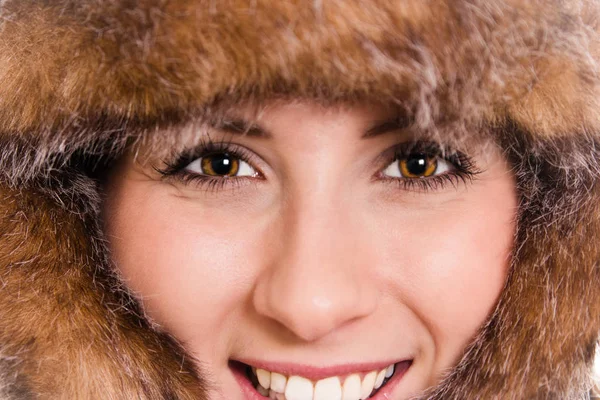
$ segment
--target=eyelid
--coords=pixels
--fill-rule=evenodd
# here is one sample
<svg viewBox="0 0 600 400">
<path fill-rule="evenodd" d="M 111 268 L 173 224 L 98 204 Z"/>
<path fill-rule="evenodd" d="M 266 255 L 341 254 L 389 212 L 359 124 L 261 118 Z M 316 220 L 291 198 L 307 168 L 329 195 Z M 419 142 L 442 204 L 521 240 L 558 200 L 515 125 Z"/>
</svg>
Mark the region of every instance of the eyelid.
<svg viewBox="0 0 600 400">
<path fill-rule="evenodd" d="M 400 155 L 407 156 L 416 151 L 423 152 L 428 149 L 424 145 L 419 142 L 413 141 L 408 142 L 403 142 L 397 143 L 388 148 L 378 155 L 373 161 L 373 167 L 377 172 L 377 174 L 382 171 L 391 163 L 398 159 L 397 156 Z M 437 147 L 438 153 L 439 151 L 439 147 Z M 428 145 L 431 147 L 431 144 Z"/>
<path fill-rule="evenodd" d="M 382 176 L 387 178 L 406 179 L 424 179 L 431 178 L 442 175 L 442 174 L 453 173 L 456 171 L 457 167 L 451 162 L 439 156 L 436 156 L 427 158 L 434 158 L 436 161 L 436 165 L 433 174 L 429 176 L 417 177 L 395 176 L 387 174 L 386 173 L 392 166 L 396 165 L 399 174 L 402 175 L 401 167 L 397 165 L 399 161 L 398 157 L 395 157 L 393 161 L 388 164 L 381 172 Z M 445 166 L 446 170 L 439 172 L 440 167 L 444 168 Z M 403 157 L 400 159 L 405 159 L 408 157 Z"/>
<path fill-rule="evenodd" d="M 412 141 L 408 142 L 403 142 L 396 144 L 385 150 L 376 158 L 374 162 L 379 169 L 386 167 L 390 163 L 401 158 L 417 153 L 423 153 L 433 157 L 438 157 L 454 164 L 453 159 L 461 154 L 464 158 L 468 158 L 461 153 L 452 149 L 446 148 L 433 142 L 417 141 Z"/>
<path fill-rule="evenodd" d="M 241 177 L 246 176 L 251 177 L 255 177 L 258 175 L 258 171 L 248 162 L 242 159 L 233 153 L 231 152 L 213 153 L 206 154 L 196 159 L 190 163 L 185 167 L 185 170 L 191 173 L 210 176 L 219 177 L 218 175 L 214 175 L 206 174 L 202 172 L 204 164 L 204 159 L 212 156 L 216 154 L 226 154 L 232 156 L 233 159 L 237 159 L 237 171 L 238 175 L 229 177 Z M 244 170 L 249 168 L 251 173 L 243 175 L 238 174 L 245 171 Z"/>
</svg>

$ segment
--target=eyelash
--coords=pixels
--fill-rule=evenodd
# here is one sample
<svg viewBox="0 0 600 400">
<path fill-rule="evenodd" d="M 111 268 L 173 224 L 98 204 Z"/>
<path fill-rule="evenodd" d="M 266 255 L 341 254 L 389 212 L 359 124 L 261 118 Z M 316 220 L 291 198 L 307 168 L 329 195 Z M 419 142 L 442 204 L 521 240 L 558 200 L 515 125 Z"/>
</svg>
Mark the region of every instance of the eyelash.
<svg viewBox="0 0 600 400">
<path fill-rule="evenodd" d="M 444 151 L 438 145 L 427 142 L 410 142 L 397 145 L 393 150 L 393 157 L 381 156 L 385 161 L 384 167 L 376 174 L 375 179 L 389 184 L 399 185 L 399 189 L 406 191 L 428 192 L 442 189 L 451 183 L 455 188 L 461 183 L 466 184 L 472 181 L 480 172 L 470 158 L 463 153 Z M 210 138 L 203 138 L 201 142 L 196 148 L 183 151 L 182 153 L 172 155 L 169 160 L 164 162 L 165 168 L 153 168 L 165 179 L 173 178 L 186 185 L 195 184 L 197 188 L 207 192 L 218 192 L 227 188 L 234 190 L 245 183 L 261 178 L 262 174 L 258 172 L 258 177 L 231 177 L 227 178 L 196 174 L 186 171 L 186 167 L 195 160 L 213 154 L 226 153 L 233 157 L 252 165 L 256 156 L 250 151 L 240 146 L 233 145 L 226 141 L 214 141 Z M 422 153 L 430 157 L 438 158 L 450 163 L 454 169 L 451 171 L 429 177 L 417 178 L 403 178 L 391 177 L 383 175 L 383 170 L 392 163 L 418 153 Z"/>
<path fill-rule="evenodd" d="M 395 147 L 393 157 L 385 159 L 385 165 L 386 167 L 392 163 L 410 156 L 414 154 L 424 154 L 432 158 L 440 159 L 450 163 L 455 170 L 430 177 L 416 178 L 405 178 L 401 179 L 393 177 L 384 176 L 382 170 L 376 174 L 376 178 L 381 181 L 394 185 L 399 185 L 399 189 L 406 191 L 426 192 L 444 189 L 449 183 L 456 189 L 460 183 L 465 184 L 472 182 L 482 171 L 477 168 L 470 157 L 463 153 L 446 149 L 441 149 L 436 143 L 419 141 L 414 142 L 403 143 Z"/>
<path fill-rule="evenodd" d="M 198 158 L 217 153 L 226 153 L 235 158 L 239 159 L 252 165 L 255 157 L 250 151 L 242 147 L 233 145 L 225 140 L 221 141 L 214 141 L 210 137 L 206 138 L 202 138 L 200 144 L 194 148 L 186 150 L 178 154 L 173 154 L 169 161 L 164 162 L 165 168 L 160 169 L 155 167 L 154 169 L 165 178 L 175 178 L 185 185 L 194 184 L 200 189 L 209 192 L 217 192 L 226 189 L 228 185 L 231 189 L 235 189 L 244 183 L 242 181 L 249 181 L 248 177 L 228 178 L 207 176 L 188 172 L 185 169 L 189 164 Z"/>
</svg>

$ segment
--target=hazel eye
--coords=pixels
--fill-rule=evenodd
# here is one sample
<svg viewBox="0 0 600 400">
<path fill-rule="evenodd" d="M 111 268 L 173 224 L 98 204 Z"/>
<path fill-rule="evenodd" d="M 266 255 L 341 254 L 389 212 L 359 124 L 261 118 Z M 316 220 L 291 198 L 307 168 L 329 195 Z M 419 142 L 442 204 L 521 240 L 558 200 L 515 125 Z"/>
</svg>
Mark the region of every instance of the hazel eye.
<svg viewBox="0 0 600 400">
<path fill-rule="evenodd" d="M 255 176 L 257 173 L 248 163 L 235 156 L 225 152 L 219 152 L 206 155 L 196 159 L 186 166 L 185 169 L 188 172 L 200 175 L 215 177 Z"/>
<path fill-rule="evenodd" d="M 410 179 L 420 179 L 442 174 L 451 170 L 452 168 L 451 164 L 447 161 L 437 156 L 433 156 L 422 153 L 414 153 L 404 157 L 398 157 L 383 171 L 384 175 L 391 177 Z"/>
</svg>

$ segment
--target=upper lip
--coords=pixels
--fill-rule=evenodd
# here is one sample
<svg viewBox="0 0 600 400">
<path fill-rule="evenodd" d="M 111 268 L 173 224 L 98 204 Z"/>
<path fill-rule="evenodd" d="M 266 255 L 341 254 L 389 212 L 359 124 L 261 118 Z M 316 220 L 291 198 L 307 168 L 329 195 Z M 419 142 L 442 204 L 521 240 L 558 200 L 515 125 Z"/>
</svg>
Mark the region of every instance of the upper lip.
<svg viewBox="0 0 600 400">
<path fill-rule="evenodd" d="M 369 372 L 386 368 L 393 364 L 410 360 L 392 360 L 362 363 L 351 363 L 319 367 L 303 364 L 297 364 L 281 362 L 270 362 L 254 359 L 238 359 L 239 362 L 258 368 L 288 376 L 298 375 L 314 381 L 335 376 L 343 376 L 354 373 Z"/>
</svg>

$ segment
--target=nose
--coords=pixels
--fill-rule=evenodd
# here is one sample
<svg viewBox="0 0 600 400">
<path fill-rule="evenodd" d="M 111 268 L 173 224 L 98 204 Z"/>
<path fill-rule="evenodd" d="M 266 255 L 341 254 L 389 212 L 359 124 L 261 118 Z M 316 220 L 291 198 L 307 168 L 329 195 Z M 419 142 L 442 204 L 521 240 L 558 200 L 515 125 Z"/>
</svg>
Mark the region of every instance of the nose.
<svg viewBox="0 0 600 400">
<path fill-rule="evenodd" d="M 316 341 L 349 322 L 370 315 L 377 307 L 377 292 L 368 277 L 368 270 L 371 266 L 361 241 L 360 224 L 349 216 L 350 211 L 339 203 L 325 201 L 312 195 L 312 199 L 290 201 L 280 220 L 280 228 L 276 230 L 278 249 L 256 284 L 253 298 L 254 306 L 258 313 L 278 322 L 303 341 Z"/>
</svg>

